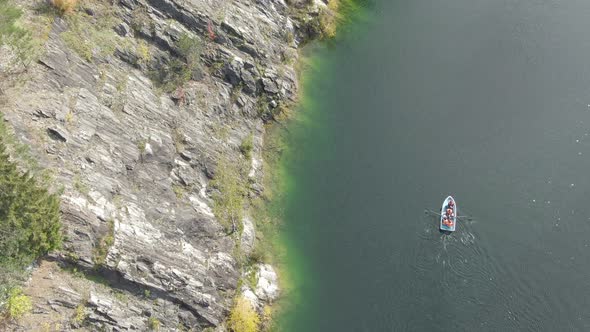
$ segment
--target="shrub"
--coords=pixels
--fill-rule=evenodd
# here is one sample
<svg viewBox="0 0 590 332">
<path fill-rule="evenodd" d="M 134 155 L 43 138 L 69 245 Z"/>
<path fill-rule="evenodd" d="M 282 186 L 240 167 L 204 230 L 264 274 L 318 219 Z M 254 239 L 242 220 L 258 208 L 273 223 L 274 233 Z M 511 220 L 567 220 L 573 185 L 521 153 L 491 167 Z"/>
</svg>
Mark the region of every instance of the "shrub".
<svg viewBox="0 0 590 332">
<path fill-rule="evenodd" d="M 161 63 L 156 66 L 157 69 L 149 74 L 150 78 L 165 92 L 170 93 L 182 86 L 191 79 L 197 79 L 201 70 L 200 53 L 201 55 L 201 43 L 199 37 L 192 37 L 187 34 L 182 34 L 176 44 L 176 52 L 179 57 L 174 57 L 165 63 Z"/>
<path fill-rule="evenodd" d="M 78 0 L 51 0 L 51 4 L 56 8 L 62 13 L 65 14 L 69 14 L 73 12 L 77 6 Z"/>
<path fill-rule="evenodd" d="M 149 45 L 144 40 L 140 40 L 136 48 L 136 51 L 138 59 L 138 63 L 142 65 L 146 65 L 148 64 L 151 57 Z"/>
<path fill-rule="evenodd" d="M 89 62 L 93 61 L 95 57 L 105 57 L 113 54 L 118 45 L 122 45 L 123 41 L 115 32 L 112 28 L 119 22 L 112 14 L 105 2 L 95 10 L 96 14 L 92 16 L 80 11 L 67 16 L 68 29 L 60 34 L 63 40 L 69 48 L 73 50 L 80 56 Z"/>
<path fill-rule="evenodd" d="M 236 299 L 234 306 L 231 311 L 229 316 L 228 325 L 231 331 L 238 332 L 257 332 L 260 321 L 260 317 L 259 316 L 248 299 L 243 296 L 241 296 Z"/>
<path fill-rule="evenodd" d="M 176 45 L 179 53 L 182 58 L 190 65 L 196 65 L 200 58 L 201 48 L 201 43 L 199 37 L 192 37 L 185 33 L 180 36 L 178 41 Z"/>
<path fill-rule="evenodd" d="M 21 317 L 25 314 L 31 311 L 32 307 L 31 301 L 29 297 L 23 294 L 21 288 L 16 288 L 11 291 L 7 303 L 7 312 L 10 318 L 17 319 Z"/>
<path fill-rule="evenodd" d="M 174 192 L 177 199 L 182 199 L 186 191 L 184 187 L 179 185 L 173 185 L 172 188 L 173 192 Z"/>
<path fill-rule="evenodd" d="M 224 155 L 219 161 L 216 168 L 214 178 L 210 185 L 218 191 L 213 196 L 214 204 L 213 211 L 218 220 L 225 229 L 233 233 L 241 226 L 241 220 L 243 216 L 245 189 L 245 183 L 242 172 L 243 172 L 241 165 L 229 161 Z"/>
<path fill-rule="evenodd" d="M 62 238 L 61 233 L 61 226 L 59 210 L 59 199 L 57 195 L 49 193 L 47 189 L 40 186 L 34 178 L 28 173 L 21 173 L 10 159 L 3 144 L 0 141 L 0 264 L 17 261 L 27 264 L 32 260 L 60 246 Z"/>
<path fill-rule="evenodd" d="M 28 153 L 26 147 L 16 141 L 4 122 L 0 113 L 0 302 L 7 308 L 9 297 L 13 297 L 12 308 L 18 308 L 18 299 L 24 299 L 13 292 L 14 287 L 25 279 L 25 267 L 31 264 L 33 260 L 61 246 L 62 239 L 59 202 L 59 195 L 49 192 L 46 186 L 50 183 L 48 176 L 40 171 L 36 162 Z M 31 169 L 33 173 L 20 171 L 23 168 Z"/>
<path fill-rule="evenodd" d="M 79 324 L 83 323 L 87 316 L 85 309 L 85 303 L 81 303 L 75 308 L 75 312 L 72 318 L 72 320 L 74 323 L 79 325 Z"/>
<path fill-rule="evenodd" d="M 151 330 L 155 331 L 159 331 L 160 329 L 160 325 L 161 325 L 160 321 L 156 318 L 152 316 L 148 318 L 148 326 Z"/>
<path fill-rule="evenodd" d="M 252 156 L 253 144 L 253 136 L 254 135 L 250 134 L 243 140 L 240 146 L 240 150 L 245 157 L 249 160 Z"/>
<path fill-rule="evenodd" d="M 18 19 L 22 16 L 22 11 L 14 6 L 9 5 L 8 0 L 0 0 L 0 44 L 8 43 L 11 39 L 18 39 L 23 37 L 28 34 L 26 31 L 19 27 L 16 23 Z"/>
<path fill-rule="evenodd" d="M 104 265 L 108 252 L 110 248 L 114 243 L 114 220 L 110 218 L 107 222 L 107 231 L 105 235 L 100 238 L 94 249 L 94 253 L 93 258 L 95 266 L 98 267 Z"/>
</svg>

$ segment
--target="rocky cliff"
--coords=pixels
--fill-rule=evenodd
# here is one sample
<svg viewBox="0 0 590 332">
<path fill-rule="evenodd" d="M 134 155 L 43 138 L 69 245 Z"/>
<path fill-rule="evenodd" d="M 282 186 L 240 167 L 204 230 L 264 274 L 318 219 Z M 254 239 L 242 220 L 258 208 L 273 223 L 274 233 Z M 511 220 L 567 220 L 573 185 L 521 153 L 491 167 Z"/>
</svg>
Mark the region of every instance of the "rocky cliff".
<svg viewBox="0 0 590 332">
<path fill-rule="evenodd" d="M 44 1 L 19 1 L 28 22 L 37 29 L 43 46 L 38 59 L 23 68 L 8 59 L 15 53 L 3 47 L 0 68 L 2 74 L 0 110 L 20 141 L 30 146 L 32 155 L 54 173 L 55 182 L 63 188 L 61 209 L 65 235 L 63 249 L 36 268 L 25 292 L 33 297 L 34 311 L 9 328 L 16 330 L 185 330 L 222 329 L 235 294 L 243 291 L 252 302 L 271 301 L 277 297 L 276 275 L 270 265 L 260 264 L 254 270 L 256 281 L 238 289 L 244 270 L 240 257 L 250 253 L 256 239 L 255 221 L 248 215 L 248 200 L 238 200 L 240 211 L 231 211 L 221 185 L 215 185 L 220 163 L 237 170 L 236 186 L 243 187 L 242 197 L 255 197 L 263 193 L 261 153 L 265 136 L 265 124 L 272 121 L 297 98 L 296 62 L 298 45 L 310 32 L 310 23 L 324 4 L 278 0 L 82 0 L 76 12 L 60 15 Z"/>
</svg>

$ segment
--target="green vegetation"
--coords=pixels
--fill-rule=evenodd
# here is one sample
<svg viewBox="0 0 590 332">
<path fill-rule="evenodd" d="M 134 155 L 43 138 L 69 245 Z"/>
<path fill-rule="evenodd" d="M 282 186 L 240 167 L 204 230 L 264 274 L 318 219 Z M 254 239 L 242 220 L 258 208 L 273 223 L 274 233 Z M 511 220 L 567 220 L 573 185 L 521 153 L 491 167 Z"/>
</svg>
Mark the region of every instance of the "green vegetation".
<svg viewBox="0 0 590 332">
<path fill-rule="evenodd" d="M 137 146 L 141 154 L 143 155 L 146 149 L 147 145 L 147 141 L 144 139 L 141 140 L 137 142 Z"/>
<path fill-rule="evenodd" d="M 159 331 L 160 329 L 160 325 L 161 325 L 160 321 L 156 318 L 152 316 L 148 318 L 148 328 L 153 331 Z"/>
<path fill-rule="evenodd" d="M 182 57 L 191 70 L 197 69 L 200 65 L 200 56 L 202 49 L 201 42 L 198 37 L 192 37 L 187 34 L 182 34 L 177 43 L 178 54 Z"/>
<path fill-rule="evenodd" d="M 287 31 L 284 36 L 286 42 L 290 45 L 291 45 L 294 41 L 295 36 L 294 36 L 293 32 L 289 31 Z"/>
<path fill-rule="evenodd" d="M 186 191 L 184 187 L 180 185 L 172 185 L 172 189 L 175 194 L 175 196 L 178 198 L 176 199 L 181 199 L 184 195 Z"/>
<path fill-rule="evenodd" d="M 32 61 L 35 56 L 36 51 L 32 37 L 30 32 L 22 27 L 18 22 L 23 13 L 20 9 L 12 5 L 10 0 L 0 0 L 0 45 L 8 45 L 16 52 L 17 58 L 21 63 L 26 64 Z"/>
<path fill-rule="evenodd" d="M 240 83 L 232 88 L 230 95 L 230 102 L 231 104 L 235 104 L 238 100 L 238 98 L 239 98 L 244 86 L 242 82 L 240 82 Z"/>
<path fill-rule="evenodd" d="M 37 258 L 61 246 L 62 239 L 59 202 L 59 195 L 49 192 L 46 186 L 48 181 L 43 177 L 34 177 L 36 165 L 32 163 L 25 163 L 34 171 L 22 172 L 15 162 L 26 162 L 28 158 L 25 150 L 17 144 L 13 144 L 3 119 L 0 116 L 0 303 L 4 302 L 12 290 L 22 279 L 24 268 Z M 9 156 L 9 151 L 13 157 Z"/>
<path fill-rule="evenodd" d="M 127 303 L 129 300 L 129 296 L 124 292 L 119 290 L 113 289 L 112 292 L 113 296 L 119 301 L 125 303 Z"/>
<path fill-rule="evenodd" d="M 253 134 L 250 134 L 243 140 L 240 146 L 240 150 L 245 157 L 249 160 L 252 158 L 253 144 Z"/>
<path fill-rule="evenodd" d="M 73 185 L 75 189 L 79 192 L 84 195 L 88 195 L 90 189 L 81 179 L 80 175 L 75 175 L 73 179 Z"/>
<path fill-rule="evenodd" d="M 192 37 L 187 34 L 183 34 L 176 43 L 176 51 L 178 56 L 165 63 L 158 64 L 157 70 L 151 72 L 149 76 L 164 92 L 170 93 L 181 87 L 187 82 L 192 79 L 196 79 L 199 75 L 201 70 L 201 63 L 200 59 L 201 49 L 201 40 L 197 37 Z"/>
<path fill-rule="evenodd" d="M 108 252 L 110 248 L 114 243 L 114 220 L 110 219 L 107 222 L 107 231 L 105 235 L 99 240 L 94 249 L 93 256 L 93 260 L 96 267 L 100 267 L 105 263 Z"/>
<path fill-rule="evenodd" d="M 258 283 L 258 278 L 257 269 L 256 269 L 254 265 L 250 266 L 246 273 L 245 283 L 252 289 L 255 289 Z"/>
<path fill-rule="evenodd" d="M 124 42 L 114 31 L 113 28 L 118 21 L 112 13 L 112 9 L 105 5 L 103 5 L 94 12 L 98 13 L 93 17 L 82 11 L 74 11 L 65 18 L 70 28 L 61 34 L 62 38 L 66 44 L 83 58 L 89 62 L 93 61 L 94 55 L 106 56 L 113 54 L 117 45 Z"/>
<path fill-rule="evenodd" d="M 243 213 L 245 201 L 246 189 L 245 172 L 244 168 L 241 164 L 228 160 L 227 156 L 222 156 L 219 161 L 216 168 L 214 178 L 210 185 L 217 190 L 213 196 L 214 204 L 213 211 L 219 222 L 231 233 L 241 229 L 242 225 L 241 221 L 243 217 Z"/>
<path fill-rule="evenodd" d="M 228 125 L 224 124 L 219 124 L 215 123 L 212 127 L 212 129 L 214 137 L 220 140 L 225 141 L 229 138 L 230 134 L 230 128 Z"/>
<path fill-rule="evenodd" d="M 19 288 L 14 288 L 10 293 L 8 298 L 6 307 L 8 316 L 14 319 L 18 319 L 24 315 L 32 310 L 32 306 L 30 298 L 22 293 L 22 290 Z"/>
<path fill-rule="evenodd" d="M 68 125 L 69 125 L 73 122 L 74 118 L 74 114 L 72 110 L 70 110 L 66 113 L 65 118 L 65 120 Z"/>
<path fill-rule="evenodd" d="M 265 172 L 263 182 L 264 190 L 261 196 L 252 200 L 250 212 L 255 223 L 256 229 L 256 234 L 255 245 L 249 258 L 250 264 L 261 263 L 275 263 L 276 256 L 281 252 L 280 243 L 278 240 L 278 232 L 282 216 L 280 207 L 284 204 L 281 200 L 283 200 L 284 174 L 282 174 L 281 159 L 287 148 L 286 141 L 288 133 L 284 129 L 284 127 L 267 123 L 265 144 L 262 152 L 263 168 L 270 171 Z M 290 113 L 286 112 L 284 116 L 288 117 Z"/>
<path fill-rule="evenodd" d="M 150 50 L 148 45 L 146 41 L 142 40 L 141 39 L 137 46 L 136 51 L 138 58 L 138 63 L 142 65 L 147 65 L 149 62 L 151 58 Z"/>
<path fill-rule="evenodd" d="M 304 30 L 307 30 L 307 34 L 310 39 L 331 39 L 335 37 L 337 31 L 347 20 L 351 18 L 351 13 L 358 11 L 359 3 L 364 2 L 357 0 L 330 0 L 325 7 L 320 8 L 319 13 L 310 19 L 308 18 L 309 8 L 313 3 L 313 1 L 307 1 L 306 6 L 301 5 L 290 0 L 286 2 L 289 4 L 289 11 L 291 16 L 304 23 Z M 286 37 L 287 41 L 290 39 L 288 35 Z"/>
<path fill-rule="evenodd" d="M 86 310 L 85 312 L 86 304 L 84 300 L 83 302 L 78 305 L 75 309 L 74 315 L 72 317 L 72 322 L 78 325 L 82 324 L 86 318 L 87 317 Z"/>
<path fill-rule="evenodd" d="M 249 301 L 243 295 L 237 298 L 233 307 L 231 310 L 230 315 L 228 321 L 228 326 L 232 332 L 254 332 L 258 331 L 258 327 L 260 323 L 260 318 L 259 316 Z"/>
<path fill-rule="evenodd" d="M 334 0 L 329 2 L 326 8 L 320 10 L 317 20 L 319 28 L 319 38 L 330 39 L 335 37 L 338 29 L 344 24 L 346 19 L 350 17 L 350 13 L 358 10 L 356 0 Z"/>
</svg>

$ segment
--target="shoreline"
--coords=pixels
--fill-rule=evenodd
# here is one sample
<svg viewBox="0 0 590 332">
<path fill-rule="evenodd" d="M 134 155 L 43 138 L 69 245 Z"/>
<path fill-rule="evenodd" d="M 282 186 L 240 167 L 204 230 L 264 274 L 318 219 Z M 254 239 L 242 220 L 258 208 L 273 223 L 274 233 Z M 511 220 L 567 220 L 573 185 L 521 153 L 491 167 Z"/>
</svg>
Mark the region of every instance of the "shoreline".
<svg viewBox="0 0 590 332">
<path fill-rule="evenodd" d="M 313 285 L 304 282 L 305 276 L 310 274 L 308 265 L 297 249 L 296 241 L 288 234 L 288 224 L 284 214 L 287 206 L 286 197 L 293 191 L 294 183 L 293 175 L 289 170 L 288 164 L 293 158 L 294 148 L 288 144 L 299 134 L 292 131 L 297 127 L 305 128 L 309 119 L 310 113 L 317 110 L 314 106 L 308 90 L 314 75 L 321 69 L 323 53 L 347 34 L 353 26 L 363 22 L 363 10 L 362 1 L 354 0 L 337 1 L 338 21 L 333 34 L 329 38 L 313 40 L 299 49 L 299 57 L 295 66 L 299 83 L 298 94 L 298 99 L 280 124 L 273 123 L 266 128 L 265 135 L 265 140 L 262 157 L 266 169 L 271 171 L 265 171 L 264 191 L 271 191 L 270 198 L 254 214 L 260 214 L 275 221 L 276 232 L 271 242 L 273 247 L 271 263 L 275 268 L 279 277 L 279 284 L 281 291 L 279 298 L 273 305 L 273 321 L 272 330 L 280 330 L 290 310 L 304 303 L 300 291 L 302 287 L 313 287 Z M 271 148 L 266 147 L 270 144 Z"/>
</svg>

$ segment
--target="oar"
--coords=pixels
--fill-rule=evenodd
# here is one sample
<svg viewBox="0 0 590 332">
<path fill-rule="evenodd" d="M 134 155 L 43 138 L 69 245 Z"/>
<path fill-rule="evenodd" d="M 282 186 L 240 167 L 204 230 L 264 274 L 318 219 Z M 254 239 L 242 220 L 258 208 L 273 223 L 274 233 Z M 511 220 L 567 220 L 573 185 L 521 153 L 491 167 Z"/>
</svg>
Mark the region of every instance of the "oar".
<svg viewBox="0 0 590 332">
<path fill-rule="evenodd" d="M 460 220 L 465 219 L 463 220 L 471 221 L 474 219 L 470 216 L 466 215 L 463 216 L 457 216 L 456 218 Z M 441 216 L 441 214 L 429 209 L 425 209 L 425 214 L 429 214 L 439 216 Z"/>
<path fill-rule="evenodd" d="M 441 216 L 441 214 L 429 209 L 425 209 L 425 214 L 430 214 L 438 216 Z"/>
</svg>

